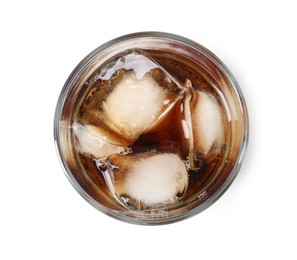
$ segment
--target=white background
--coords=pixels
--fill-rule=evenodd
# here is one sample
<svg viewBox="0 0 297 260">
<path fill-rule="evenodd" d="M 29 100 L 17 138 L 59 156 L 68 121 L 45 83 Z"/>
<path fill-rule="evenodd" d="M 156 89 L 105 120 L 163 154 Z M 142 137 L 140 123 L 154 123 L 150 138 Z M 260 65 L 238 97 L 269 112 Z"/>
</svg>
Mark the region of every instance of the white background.
<svg viewBox="0 0 297 260">
<path fill-rule="evenodd" d="M 100 1 L 0 1 L 0 55 L 1 95 L 0 110 L 1 120 L 0 231 L 0 259 L 229 259 L 297 259 L 297 219 L 296 206 L 297 192 L 296 185 L 297 177 L 296 162 L 297 62 L 297 19 L 295 1 L 153 1 Z M 250 118 L 250 141 L 247 154 L 238 177 L 221 199 L 201 214 L 176 224 L 149 227 L 127 224 L 113 219 L 99 212 L 82 199 L 65 177 L 56 155 L 53 138 L 53 118 L 57 99 L 63 85 L 72 70 L 89 52 L 109 40 L 125 34 L 145 30 L 165 31 L 181 35 L 201 43 L 224 61 L 239 82 L 247 102 Z"/>
</svg>

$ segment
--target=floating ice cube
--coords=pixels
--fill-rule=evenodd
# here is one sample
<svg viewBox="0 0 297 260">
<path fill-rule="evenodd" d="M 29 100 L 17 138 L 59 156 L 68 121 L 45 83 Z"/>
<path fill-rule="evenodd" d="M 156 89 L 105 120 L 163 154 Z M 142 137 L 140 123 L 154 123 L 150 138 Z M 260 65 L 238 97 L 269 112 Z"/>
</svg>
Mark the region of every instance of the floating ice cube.
<svg viewBox="0 0 297 260">
<path fill-rule="evenodd" d="M 90 133 L 91 134 L 95 136 L 97 136 L 104 140 L 106 142 L 110 144 L 122 146 L 125 146 L 129 144 L 128 142 L 116 135 L 112 132 L 104 129 L 97 126 L 91 125 L 87 125 L 85 126 Z"/>
<path fill-rule="evenodd" d="M 152 207 L 155 205 L 169 203 L 175 201 L 177 196 L 183 193 L 188 184 L 188 174 L 185 166 L 178 155 L 170 153 L 164 153 L 160 154 L 156 154 L 152 155 L 119 157 L 111 159 L 110 161 L 112 165 L 116 165 L 114 171 L 115 189 L 118 197 L 124 198 L 126 200 L 130 200 L 135 203 L 144 205 L 147 207 Z"/>
<path fill-rule="evenodd" d="M 122 152 L 124 148 L 118 145 L 120 140 L 113 138 L 107 133 L 97 127 L 91 126 L 85 126 L 78 123 L 74 122 L 72 126 L 74 134 L 77 139 L 76 146 L 79 152 L 81 153 L 90 155 L 96 158 L 101 158 L 106 157 L 112 154 L 116 154 Z"/>
<path fill-rule="evenodd" d="M 188 178 L 187 172 L 185 166 L 177 155 L 173 154 L 159 154 L 136 162 L 130 170 L 126 179 L 125 185 L 127 194 L 139 201 L 145 202 L 143 204 L 150 205 L 166 202 L 172 200 L 179 193 L 183 192 L 187 186 Z"/>
<path fill-rule="evenodd" d="M 194 139 L 192 123 L 191 106 L 191 102 L 194 102 L 198 95 L 194 94 L 194 93 L 192 84 L 190 80 L 186 80 L 185 87 L 186 90 L 185 95 L 182 106 L 183 108 L 183 114 L 184 118 L 181 122 L 182 124 L 182 128 L 184 136 L 184 140 L 183 145 L 184 150 L 187 150 L 188 154 L 189 165 L 191 169 L 197 168 L 195 164 L 195 160 L 194 158 L 195 154 L 194 145 Z"/>
<path fill-rule="evenodd" d="M 215 98 L 200 91 L 199 95 L 198 102 L 195 108 L 192 112 L 192 121 L 194 132 L 194 136 L 196 135 L 194 146 L 195 146 L 195 149 L 204 154 L 207 154 L 214 145 L 221 145 L 224 140 L 224 132 L 223 117 L 221 112 L 220 107 Z"/>
<path fill-rule="evenodd" d="M 107 123 L 113 130 L 122 134 L 130 140 L 134 140 L 154 123 L 159 116 L 164 105 L 164 100 L 166 103 L 166 91 L 162 88 L 151 78 L 148 76 L 138 80 L 134 73 L 129 73 L 115 88 L 111 94 L 107 98 L 103 105 L 103 111 Z"/>
<path fill-rule="evenodd" d="M 81 118 L 84 124 L 102 125 L 107 128 L 126 139 L 128 142 L 133 143 L 143 133 L 149 130 L 161 122 L 172 108 L 176 102 L 182 98 L 184 89 L 176 80 L 151 58 L 140 50 L 131 50 L 131 51 L 108 61 L 104 67 L 94 77 L 92 85 L 80 112 Z"/>
</svg>

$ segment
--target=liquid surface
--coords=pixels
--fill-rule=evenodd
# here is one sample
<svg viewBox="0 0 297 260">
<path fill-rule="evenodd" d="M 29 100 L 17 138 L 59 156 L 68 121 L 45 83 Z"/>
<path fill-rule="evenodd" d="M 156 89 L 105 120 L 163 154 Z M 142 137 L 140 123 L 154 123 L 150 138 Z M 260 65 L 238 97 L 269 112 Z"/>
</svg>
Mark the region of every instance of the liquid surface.
<svg viewBox="0 0 297 260">
<path fill-rule="evenodd" d="M 198 198 L 202 200 L 206 198 L 211 185 L 215 185 L 211 180 L 215 179 L 219 173 L 219 169 L 224 159 L 228 143 L 229 129 L 226 113 L 212 82 L 203 72 L 193 68 L 190 60 L 180 59 L 174 54 L 147 50 L 133 49 L 120 54 L 109 60 L 94 72 L 92 76 L 86 81 L 81 91 L 79 101 L 73 117 L 72 132 L 76 153 L 82 167 L 85 186 L 92 185 L 96 193 L 94 197 L 105 206 L 104 198 L 108 197 L 110 203 L 135 211 L 143 211 L 150 212 L 175 208 L 179 205 L 188 203 Z"/>
</svg>

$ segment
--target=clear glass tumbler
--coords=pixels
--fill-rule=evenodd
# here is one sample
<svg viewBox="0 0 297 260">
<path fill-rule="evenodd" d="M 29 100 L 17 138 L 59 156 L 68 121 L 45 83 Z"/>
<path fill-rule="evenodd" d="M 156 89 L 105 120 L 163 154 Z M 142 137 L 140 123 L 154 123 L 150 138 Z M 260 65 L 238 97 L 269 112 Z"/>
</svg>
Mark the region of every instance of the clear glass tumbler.
<svg viewBox="0 0 297 260">
<path fill-rule="evenodd" d="M 229 70 L 214 54 L 196 42 L 177 35 L 158 32 L 143 32 L 123 36 L 108 42 L 97 48 L 83 59 L 70 75 L 62 90 L 57 104 L 54 122 L 54 135 L 56 148 L 63 168 L 70 182 L 83 198 L 100 211 L 110 216 L 123 221 L 137 224 L 152 225 L 172 223 L 192 216 L 202 211 L 214 203 L 227 189 L 238 173 L 248 141 L 248 119 L 246 105 L 240 88 Z"/>
</svg>

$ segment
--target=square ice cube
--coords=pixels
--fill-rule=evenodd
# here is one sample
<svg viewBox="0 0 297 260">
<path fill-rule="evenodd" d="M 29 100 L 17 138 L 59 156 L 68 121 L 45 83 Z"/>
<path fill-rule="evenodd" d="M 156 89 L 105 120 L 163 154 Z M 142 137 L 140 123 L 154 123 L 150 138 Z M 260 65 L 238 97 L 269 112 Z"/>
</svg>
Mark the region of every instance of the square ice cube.
<svg viewBox="0 0 297 260">
<path fill-rule="evenodd" d="M 178 100 L 182 98 L 184 89 L 179 83 L 151 58 L 142 52 L 133 50 L 133 51 L 123 54 L 123 56 L 118 56 L 108 62 L 105 67 L 100 70 L 105 72 L 96 77 L 96 81 L 90 90 L 87 96 L 81 111 L 83 123 L 101 125 L 126 139 L 128 142 L 133 143 L 143 133 L 153 127 L 161 121 Z"/>
<path fill-rule="evenodd" d="M 166 90 L 162 88 L 149 76 L 144 76 L 141 80 L 137 79 L 134 73 L 127 73 L 121 82 L 119 82 L 111 94 L 107 98 L 103 105 L 103 112 L 106 122 L 113 130 L 122 134 L 129 140 L 134 140 L 136 139 L 157 120 L 164 106 L 169 101 L 166 97 Z"/>
<path fill-rule="evenodd" d="M 204 154 L 208 154 L 212 148 L 216 148 L 214 146 L 220 147 L 224 143 L 224 139 L 225 133 L 223 116 L 219 105 L 215 98 L 210 95 L 206 93 L 200 92 L 199 95 L 197 105 L 193 108 L 192 113 L 192 121 L 194 132 L 193 131 L 195 141 L 194 145 L 196 152 Z"/>
<path fill-rule="evenodd" d="M 184 164 L 178 155 L 171 153 L 163 153 L 159 154 L 153 153 L 148 153 L 144 154 L 127 156 L 111 156 L 108 160 L 111 166 L 114 183 L 114 190 L 116 195 L 130 205 L 137 207 L 138 204 L 142 204 L 146 207 L 153 207 L 162 204 L 164 205 L 176 201 L 178 195 L 180 195 L 186 190 L 188 183 L 188 174 Z"/>
<path fill-rule="evenodd" d="M 82 125 L 77 122 L 73 122 L 72 128 L 76 139 L 75 145 L 77 150 L 81 153 L 97 158 L 101 158 L 106 157 L 110 155 L 115 154 L 122 152 L 125 148 L 119 145 L 121 140 L 114 138 L 107 132 L 97 127 L 92 126 L 88 126 Z"/>
</svg>

